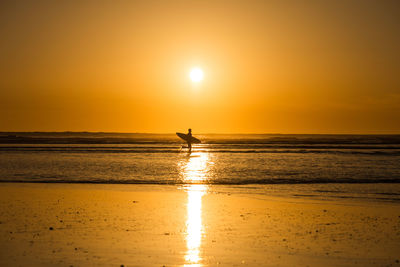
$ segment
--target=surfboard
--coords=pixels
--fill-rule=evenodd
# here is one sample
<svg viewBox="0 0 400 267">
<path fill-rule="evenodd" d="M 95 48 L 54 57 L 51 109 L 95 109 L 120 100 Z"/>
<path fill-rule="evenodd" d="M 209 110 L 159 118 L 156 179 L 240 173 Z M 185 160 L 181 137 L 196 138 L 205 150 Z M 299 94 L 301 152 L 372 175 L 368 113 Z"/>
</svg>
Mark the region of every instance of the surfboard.
<svg viewBox="0 0 400 267">
<path fill-rule="evenodd" d="M 187 142 L 190 141 L 190 143 L 192 143 L 197 144 L 202 142 L 198 139 L 192 136 L 190 137 L 186 134 L 177 132 L 176 135 L 182 139 Z"/>
</svg>

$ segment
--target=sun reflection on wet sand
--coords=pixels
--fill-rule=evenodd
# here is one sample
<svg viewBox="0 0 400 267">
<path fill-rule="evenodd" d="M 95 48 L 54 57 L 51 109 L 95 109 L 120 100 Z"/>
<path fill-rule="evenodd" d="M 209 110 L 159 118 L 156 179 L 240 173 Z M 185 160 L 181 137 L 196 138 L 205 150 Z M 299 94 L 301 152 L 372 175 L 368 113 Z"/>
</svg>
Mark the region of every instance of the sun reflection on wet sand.
<svg viewBox="0 0 400 267">
<path fill-rule="evenodd" d="M 203 266 L 200 264 L 201 258 L 200 250 L 203 232 L 202 217 L 202 196 L 207 192 L 207 185 L 199 184 L 194 184 L 186 187 L 188 195 L 187 210 L 186 231 L 187 237 L 186 235 L 187 250 L 185 257 L 186 264 L 183 266 Z M 181 173 L 185 182 L 192 183 L 199 183 L 206 179 L 207 171 L 208 155 L 204 153 L 199 154 L 194 154 L 181 164 Z"/>
<path fill-rule="evenodd" d="M 202 266 L 198 264 L 201 259 L 200 254 L 200 248 L 203 231 L 202 220 L 202 197 L 205 193 L 206 189 L 206 185 L 191 185 L 188 189 L 187 218 L 186 224 L 187 228 L 187 238 L 186 236 L 187 244 L 187 251 L 185 257 L 187 264 L 184 266 Z"/>
</svg>

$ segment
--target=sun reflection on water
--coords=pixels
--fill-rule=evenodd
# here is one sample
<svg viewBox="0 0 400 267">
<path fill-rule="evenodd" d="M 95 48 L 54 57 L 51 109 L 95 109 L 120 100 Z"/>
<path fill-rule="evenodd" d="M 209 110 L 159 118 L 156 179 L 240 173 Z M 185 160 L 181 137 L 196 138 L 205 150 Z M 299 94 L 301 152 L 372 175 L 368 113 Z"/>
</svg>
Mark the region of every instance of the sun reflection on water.
<svg viewBox="0 0 400 267">
<path fill-rule="evenodd" d="M 203 266 L 200 264 L 201 258 L 200 250 L 202 238 L 204 231 L 202 223 L 202 198 L 207 190 L 207 185 L 201 184 L 193 184 L 186 187 L 188 195 L 186 229 L 186 238 L 187 250 L 185 256 L 186 264 L 183 266 Z M 208 160 L 208 154 L 204 153 L 199 154 L 195 154 L 189 157 L 184 161 L 182 161 L 180 165 L 181 169 L 181 175 L 183 176 L 183 180 L 188 183 L 200 183 L 206 179 Z"/>
<path fill-rule="evenodd" d="M 205 180 L 206 180 L 206 176 L 208 171 L 209 158 L 207 153 L 192 153 L 192 154 L 188 156 L 183 160 L 180 163 L 180 171 L 184 182 L 187 183 L 200 183 Z"/>
</svg>

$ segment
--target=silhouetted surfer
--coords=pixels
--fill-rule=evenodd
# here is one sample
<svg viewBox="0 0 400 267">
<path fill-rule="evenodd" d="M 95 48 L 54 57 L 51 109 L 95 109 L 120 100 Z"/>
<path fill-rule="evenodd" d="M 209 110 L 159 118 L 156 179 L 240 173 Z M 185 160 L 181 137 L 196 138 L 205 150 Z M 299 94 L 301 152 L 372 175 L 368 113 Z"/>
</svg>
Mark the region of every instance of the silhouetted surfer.
<svg viewBox="0 0 400 267">
<path fill-rule="evenodd" d="M 192 145 L 193 144 L 200 144 L 201 142 L 200 140 L 195 137 L 192 136 L 192 131 L 189 127 L 187 135 L 186 133 L 184 133 L 176 132 L 176 135 L 187 143 L 188 153 L 189 154 L 191 153 Z M 182 147 L 181 150 L 183 147 L 182 145 Z"/>
<path fill-rule="evenodd" d="M 189 149 L 188 153 L 191 153 L 192 145 L 191 147 L 192 132 L 191 128 L 188 129 L 188 135 L 187 133 L 188 138 L 187 139 L 188 149 Z"/>
</svg>

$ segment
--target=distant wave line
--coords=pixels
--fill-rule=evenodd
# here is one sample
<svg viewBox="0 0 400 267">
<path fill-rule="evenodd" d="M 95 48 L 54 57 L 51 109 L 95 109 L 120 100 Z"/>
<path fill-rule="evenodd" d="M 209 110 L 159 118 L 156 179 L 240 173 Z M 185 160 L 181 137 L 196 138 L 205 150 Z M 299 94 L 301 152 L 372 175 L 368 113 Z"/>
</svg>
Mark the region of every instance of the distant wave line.
<svg viewBox="0 0 400 267">
<path fill-rule="evenodd" d="M 373 155 L 394 155 L 392 156 L 400 155 L 400 148 L 380 149 L 373 148 L 375 149 L 368 148 L 353 150 L 344 148 L 318 149 L 304 149 L 295 148 L 291 149 L 284 149 L 280 150 L 274 149 L 205 149 L 198 149 L 194 151 L 198 153 L 263 153 L 268 154 L 285 153 L 308 154 L 350 154 Z M 155 148 L 148 149 L 138 148 L 128 148 L 122 149 L 118 148 L 106 149 L 92 148 L 94 149 L 82 148 L 48 148 L 26 147 L 22 148 L 18 147 L 0 147 L 0 153 L 15 152 L 49 153 L 82 153 L 80 154 L 89 153 L 120 154 L 138 154 L 142 153 L 146 154 L 155 153 L 182 153 L 181 149 L 178 147 L 174 149 L 168 148 L 161 148 L 163 149 Z"/>
<path fill-rule="evenodd" d="M 0 179 L 0 183 L 43 183 L 88 184 L 122 184 L 165 185 L 192 185 L 196 184 L 209 185 L 261 185 L 284 184 L 383 184 L 393 183 L 395 184 L 400 183 L 400 178 L 369 179 L 353 179 L 349 178 L 329 179 L 310 179 L 306 180 L 286 179 L 279 178 L 275 179 L 259 179 L 235 180 L 228 180 L 224 179 L 220 180 L 207 180 L 200 182 L 188 182 L 181 180 L 160 180 L 156 181 L 152 180 L 138 180 L 134 179 L 126 180 L 122 180 L 86 179 L 57 179 L 34 179 Z"/>
</svg>

